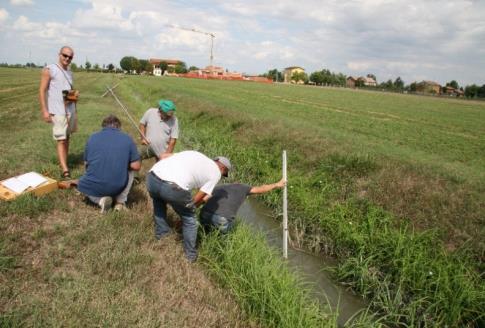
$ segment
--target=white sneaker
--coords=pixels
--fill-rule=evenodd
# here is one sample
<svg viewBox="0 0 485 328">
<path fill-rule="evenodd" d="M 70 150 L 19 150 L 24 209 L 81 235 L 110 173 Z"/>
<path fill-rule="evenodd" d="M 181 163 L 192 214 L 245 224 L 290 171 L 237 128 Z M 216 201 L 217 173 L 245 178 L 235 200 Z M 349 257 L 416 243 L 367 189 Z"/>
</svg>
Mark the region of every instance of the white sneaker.
<svg viewBox="0 0 485 328">
<path fill-rule="evenodd" d="M 106 197 L 102 197 L 99 203 L 99 205 L 101 208 L 101 213 L 105 213 L 111 208 L 112 202 L 112 198 L 108 196 L 104 196 Z"/>
<path fill-rule="evenodd" d="M 128 210 L 125 204 L 117 203 L 116 205 L 115 203 L 114 210 L 120 212 L 128 211 Z"/>
</svg>

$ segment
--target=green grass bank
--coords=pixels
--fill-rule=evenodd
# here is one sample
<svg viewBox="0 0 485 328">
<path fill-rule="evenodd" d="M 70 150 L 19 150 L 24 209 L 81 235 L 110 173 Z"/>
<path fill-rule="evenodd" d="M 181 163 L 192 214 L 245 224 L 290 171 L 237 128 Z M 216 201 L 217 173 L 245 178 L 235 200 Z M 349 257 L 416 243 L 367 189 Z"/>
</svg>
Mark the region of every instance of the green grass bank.
<svg viewBox="0 0 485 328">
<path fill-rule="evenodd" d="M 430 327 L 477 327 L 484 324 L 485 288 L 481 277 L 483 270 L 483 234 L 484 128 L 482 124 L 485 113 L 484 104 L 422 97 L 321 88 L 311 88 L 170 78 L 130 77 L 117 90 L 129 107 L 140 115 L 146 107 L 163 97 L 172 99 L 178 104 L 178 116 L 181 120 L 183 143 L 210 155 L 227 154 L 236 165 L 233 179 L 256 184 L 279 179 L 281 150 L 286 149 L 289 154 L 289 200 L 291 216 L 292 242 L 296 246 L 333 255 L 340 261 L 334 273 L 338 279 L 370 300 L 373 309 L 383 322 L 393 326 Z M 265 197 L 265 201 L 274 208 L 278 207 L 279 198 L 273 194 Z"/>
</svg>

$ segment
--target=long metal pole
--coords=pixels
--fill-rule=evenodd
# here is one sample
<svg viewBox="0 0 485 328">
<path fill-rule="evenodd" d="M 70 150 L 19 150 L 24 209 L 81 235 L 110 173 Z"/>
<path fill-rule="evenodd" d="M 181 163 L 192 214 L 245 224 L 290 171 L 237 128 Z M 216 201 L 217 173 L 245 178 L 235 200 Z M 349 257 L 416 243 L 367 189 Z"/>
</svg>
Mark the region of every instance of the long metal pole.
<svg viewBox="0 0 485 328">
<path fill-rule="evenodd" d="M 125 113 L 135 128 L 140 134 L 144 139 L 148 141 L 146 137 L 142 131 L 141 131 L 136 123 L 129 113 L 128 110 L 121 102 L 115 94 L 110 87 L 106 86 L 107 89 L 118 103 Z M 159 157 L 160 153 L 160 152 L 158 148 L 155 144 L 150 143 L 150 145 L 156 153 L 157 158 Z"/>
<path fill-rule="evenodd" d="M 288 237 L 288 226 L 287 205 L 287 186 L 285 183 L 285 186 L 283 190 L 283 258 L 287 259 L 288 257 L 287 243 Z M 287 181 L 287 159 L 286 150 L 283 150 L 283 177 L 284 181 Z"/>
</svg>

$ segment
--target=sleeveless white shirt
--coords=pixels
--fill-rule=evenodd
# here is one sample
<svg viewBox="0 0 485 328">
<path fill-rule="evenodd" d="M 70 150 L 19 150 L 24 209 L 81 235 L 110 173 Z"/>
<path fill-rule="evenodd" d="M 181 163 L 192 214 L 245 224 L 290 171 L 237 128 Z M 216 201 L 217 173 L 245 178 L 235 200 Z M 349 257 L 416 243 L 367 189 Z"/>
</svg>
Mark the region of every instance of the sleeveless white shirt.
<svg viewBox="0 0 485 328">
<path fill-rule="evenodd" d="M 67 108 L 65 107 L 63 97 L 62 91 L 71 89 L 70 82 L 72 85 L 73 79 L 72 72 L 69 70 L 64 70 L 56 64 L 51 64 L 47 66 L 50 76 L 50 80 L 47 93 L 47 102 L 48 110 L 50 114 L 59 115 L 65 115 L 67 110 L 68 114 L 73 114 L 75 110 L 75 103 L 68 103 Z M 65 74 L 64 76 L 63 71 Z"/>
</svg>

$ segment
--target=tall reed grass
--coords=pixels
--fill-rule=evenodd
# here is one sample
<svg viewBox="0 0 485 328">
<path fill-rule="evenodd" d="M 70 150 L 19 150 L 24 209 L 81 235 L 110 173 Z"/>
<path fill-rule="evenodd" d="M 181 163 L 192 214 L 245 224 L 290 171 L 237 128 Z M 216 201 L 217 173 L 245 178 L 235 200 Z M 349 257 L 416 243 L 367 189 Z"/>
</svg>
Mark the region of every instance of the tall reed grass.
<svg viewBox="0 0 485 328">
<path fill-rule="evenodd" d="M 221 235 L 216 232 L 205 236 L 201 249 L 201 259 L 213 276 L 221 283 L 223 287 L 228 289 L 249 316 L 253 317 L 264 326 L 269 327 L 287 328 L 336 327 L 336 318 L 328 306 L 325 308 L 310 298 L 307 288 L 293 274 L 277 254 L 267 246 L 263 235 L 254 233 L 247 226 L 240 224 L 230 235 Z"/>
</svg>

